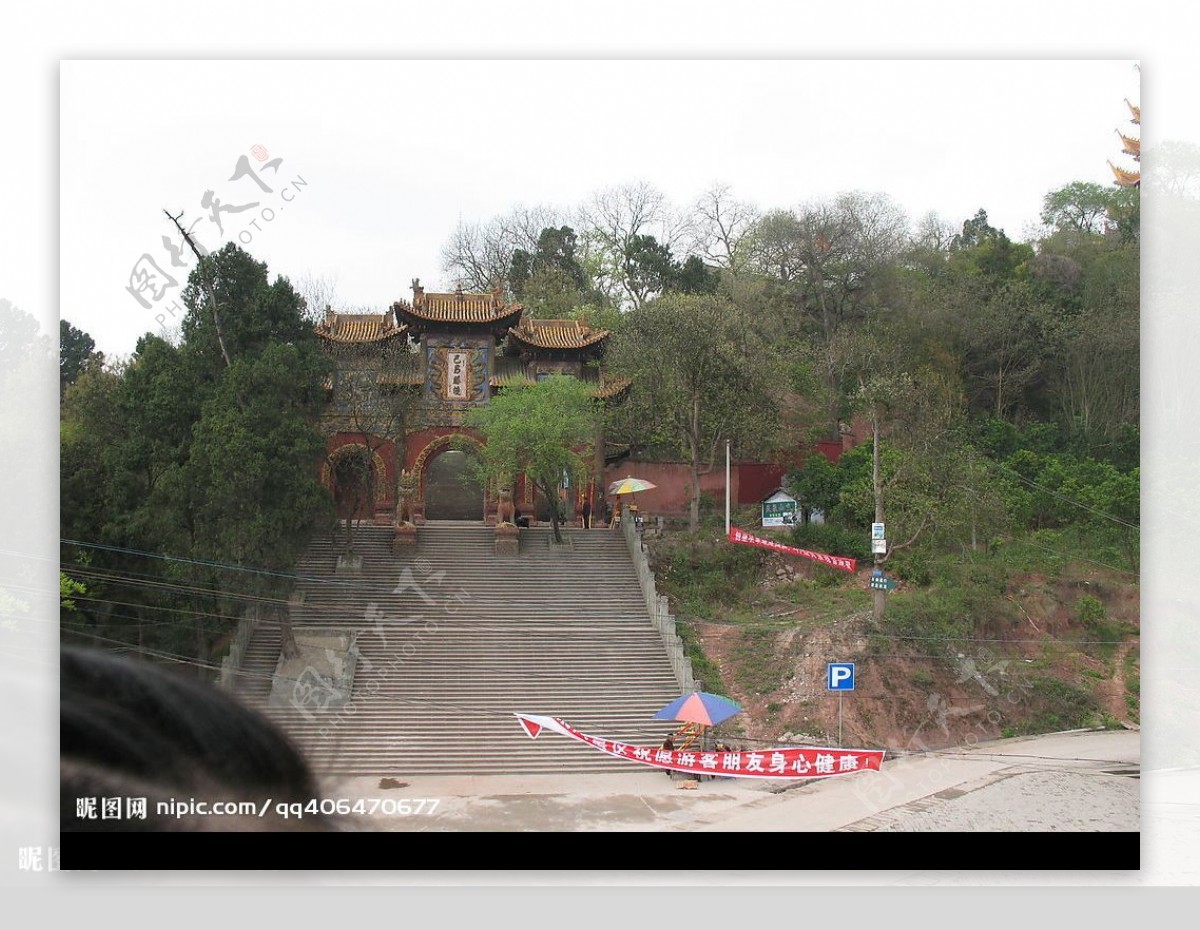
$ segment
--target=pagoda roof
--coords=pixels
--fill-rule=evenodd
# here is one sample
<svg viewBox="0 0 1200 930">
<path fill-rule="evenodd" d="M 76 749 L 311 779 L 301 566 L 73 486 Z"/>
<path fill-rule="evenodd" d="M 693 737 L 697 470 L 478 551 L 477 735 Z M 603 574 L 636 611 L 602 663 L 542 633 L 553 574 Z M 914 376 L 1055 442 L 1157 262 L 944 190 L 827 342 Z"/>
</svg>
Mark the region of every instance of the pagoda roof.
<svg viewBox="0 0 1200 930">
<path fill-rule="evenodd" d="M 1130 155 L 1140 160 L 1140 139 L 1128 137 L 1118 131 L 1117 133 L 1123 143 L 1125 153 Z"/>
<path fill-rule="evenodd" d="M 1140 107 L 1131 103 L 1126 98 L 1124 102 L 1125 102 L 1130 111 L 1132 116 L 1131 121 L 1132 123 L 1140 125 Z"/>
<path fill-rule="evenodd" d="M 489 380 L 489 384 L 493 388 L 504 387 L 534 380 L 527 376 L 524 363 L 519 358 L 512 356 L 498 356 L 495 360 L 494 371 Z"/>
<path fill-rule="evenodd" d="M 521 319 L 517 326 L 509 329 L 510 336 L 519 342 L 534 348 L 546 350 L 580 350 L 602 344 L 610 334 L 608 330 L 595 329 L 577 320 L 559 319 L 533 319 L 526 317 Z"/>
<path fill-rule="evenodd" d="M 451 293 L 426 292 L 418 283 L 414 281 L 412 302 L 398 301 L 392 305 L 398 319 L 415 325 L 444 324 L 478 326 L 493 328 L 498 324 L 511 324 L 524 310 L 521 304 L 507 304 L 498 289 L 488 293 L 466 293 L 460 288 Z"/>
<path fill-rule="evenodd" d="M 488 382 L 492 388 L 502 388 L 520 384 L 532 383 L 536 380 L 528 375 L 523 361 L 513 356 L 503 356 L 496 359 L 494 371 Z M 612 376 L 605 373 L 598 373 L 593 369 L 585 369 L 581 380 L 593 385 L 592 395 L 599 399 L 615 398 L 628 389 L 632 382 L 630 378 Z"/>
<path fill-rule="evenodd" d="M 1109 167 L 1113 171 L 1117 184 L 1123 186 L 1140 186 L 1140 172 L 1136 171 L 1132 172 L 1124 170 L 1114 165 L 1109 161 Z"/>
<path fill-rule="evenodd" d="M 327 311 L 325 320 L 315 327 L 315 333 L 330 342 L 341 344 L 374 344 L 384 342 L 405 334 L 408 327 L 396 324 L 390 314 L 352 314 Z"/>
<path fill-rule="evenodd" d="M 632 378 L 610 375 L 606 373 L 602 373 L 599 380 L 599 386 L 593 393 L 597 398 L 606 399 L 616 398 L 624 393 L 632 384 Z"/>
</svg>

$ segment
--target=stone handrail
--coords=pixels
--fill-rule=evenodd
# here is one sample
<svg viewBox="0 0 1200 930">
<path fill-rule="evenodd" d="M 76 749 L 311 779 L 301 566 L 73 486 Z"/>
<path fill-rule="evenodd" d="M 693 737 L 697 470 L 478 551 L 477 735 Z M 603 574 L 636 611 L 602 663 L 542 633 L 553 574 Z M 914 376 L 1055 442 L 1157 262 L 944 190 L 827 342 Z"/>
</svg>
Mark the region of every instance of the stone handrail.
<svg viewBox="0 0 1200 930">
<path fill-rule="evenodd" d="M 241 669 L 243 660 L 258 619 L 258 608 L 252 607 L 246 611 L 239 623 L 230 644 L 229 651 L 222 660 L 218 679 L 221 687 L 231 689 L 235 686 L 237 676 Z"/>
<path fill-rule="evenodd" d="M 620 528 L 625 540 L 640 583 L 649 617 L 663 640 L 682 695 L 700 688 L 694 677 L 691 661 L 687 658 L 682 639 L 678 635 L 675 619 L 671 614 L 667 597 L 657 593 L 655 580 L 639 529 L 629 507 L 625 505 L 620 520 Z"/>
</svg>

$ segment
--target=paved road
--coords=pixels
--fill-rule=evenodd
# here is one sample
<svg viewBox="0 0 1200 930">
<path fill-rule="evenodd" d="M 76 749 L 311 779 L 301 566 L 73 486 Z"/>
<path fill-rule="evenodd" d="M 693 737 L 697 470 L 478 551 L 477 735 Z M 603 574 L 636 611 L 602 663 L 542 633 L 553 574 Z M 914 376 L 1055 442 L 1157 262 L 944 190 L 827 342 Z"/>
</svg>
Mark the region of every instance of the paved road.
<svg viewBox="0 0 1200 930">
<path fill-rule="evenodd" d="M 327 796 L 363 798 L 438 798 L 434 813 L 371 818 L 364 827 L 388 831 L 679 831 L 796 832 L 865 831 L 1138 831 L 1140 740 L 1136 730 L 1076 732 L 980 744 L 968 750 L 886 759 L 881 772 L 863 772 L 806 783 L 736 779 L 707 780 L 688 790 L 662 772 L 631 766 L 630 773 L 560 776 L 471 776 L 398 778 L 399 787 L 381 788 L 379 778 L 358 778 L 328 785 Z"/>
</svg>

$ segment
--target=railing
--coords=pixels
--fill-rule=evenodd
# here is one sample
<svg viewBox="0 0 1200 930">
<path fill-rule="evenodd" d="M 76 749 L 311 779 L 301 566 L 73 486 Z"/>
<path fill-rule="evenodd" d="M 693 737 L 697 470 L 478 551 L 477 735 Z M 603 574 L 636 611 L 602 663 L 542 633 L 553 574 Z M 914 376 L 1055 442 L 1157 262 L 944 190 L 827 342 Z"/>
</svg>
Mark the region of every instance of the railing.
<svg viewBox="0 0 1200 930">
<path fill-rule="evenodd" d="M 231 642 L 228 653 L 222 660 L 218 680 L 221 687 L 231 689 L 235 687 L 237 677 L 241 669 L 243 660 L 258 619 L 258 607 L 249 607 L 239 622 Z"/>
<path fill-rule="evenodd" d="M 690 660 L 687 658 L 682 639 L 678 635 L 675 619 L 671 614 L 667 597 L 657 593 L 655 580 L 639 529 L 626 505 L 620 520 L 620 527 L 636 571 L 650 619 L 662 638 L 667 650 L 681 695 L 698 689 Z"/>
</svg>

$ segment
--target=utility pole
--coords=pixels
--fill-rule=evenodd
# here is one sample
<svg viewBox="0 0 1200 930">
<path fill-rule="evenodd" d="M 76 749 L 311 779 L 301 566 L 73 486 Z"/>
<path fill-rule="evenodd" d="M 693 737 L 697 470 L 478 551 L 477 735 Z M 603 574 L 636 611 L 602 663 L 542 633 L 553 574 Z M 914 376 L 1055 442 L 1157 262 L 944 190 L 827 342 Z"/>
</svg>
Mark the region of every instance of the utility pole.
<svg viewBox="0 0 1200 930">
<path fill-rule="evenodd" d="M 730 505 L 731 497 L 730 478 L 731 474 L 730 459 L 730 440 L 726 439 L 726 463 L 725 486 L 725 532 L 727 537 L 731 528 L 731 516 Z"/>
<path fill-rule="evenodd" d="M 884 512 L 882 488 L 879 435 L 879 423 L 877 414 L 872 416 L 873 441 L 873 487 L 875 506 L 875 523 L 884 524 Z M 884 616 L 887 591 L 882 588 L 876 588 L 873 592 L 874 596 L 873 615 L 876 620 L 881 620 Z M 885 552 L 873 552 L 874 570 L 882 572 L 882 567 L 887 557 Z"/>
</svg>

